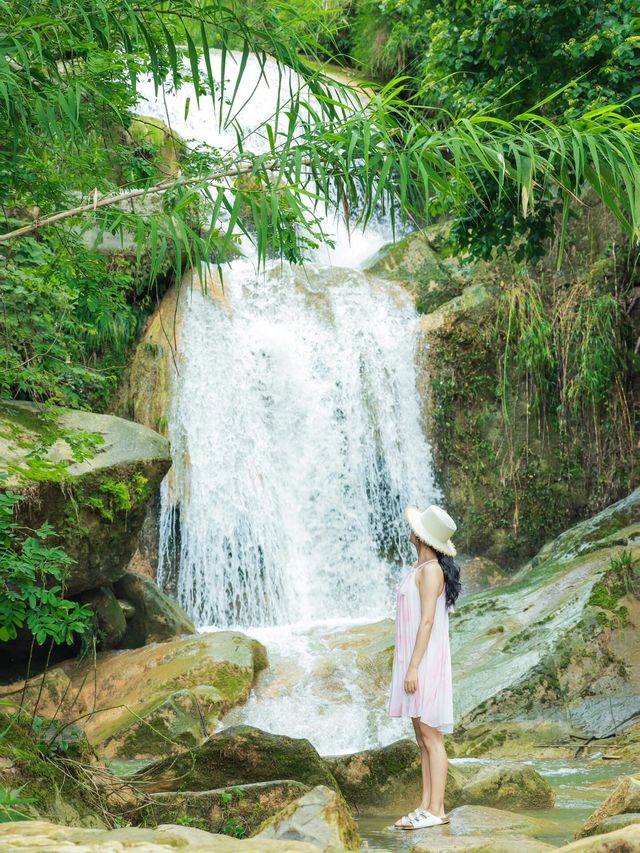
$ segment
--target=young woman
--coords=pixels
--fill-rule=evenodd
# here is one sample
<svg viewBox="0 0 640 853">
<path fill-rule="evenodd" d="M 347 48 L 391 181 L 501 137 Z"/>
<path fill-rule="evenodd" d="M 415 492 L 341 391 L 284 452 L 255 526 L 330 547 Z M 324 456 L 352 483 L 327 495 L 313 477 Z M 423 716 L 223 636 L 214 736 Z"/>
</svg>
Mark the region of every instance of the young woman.
<svg viewBox="0 0 640 853">
<path fill-rule="evenodd" d="M 410 717 L 421 753 L 422 771 L 422 798 L 418 808 L 398 820 L 393 828 L 404 830 L 418 829 L 449 823 L 444 807 L 444 796 L 448 765 L 443 734 L 453 732 L 452 681 L 448 626 L 448 614 L 461 590 L 460 571 L 453 559 L 456 553 L 451 537 L 456 532 L 456 524 L 444 510 L 436 506 L 430 506 L 423 512 L 410 505 L 404 512 L 411 531 L 410 540 L 417 550 L 417 561 L 403 579 L 398 590 L 396 621 L 396 638 L 388 713 L 391 717 Z"/>
</svg>

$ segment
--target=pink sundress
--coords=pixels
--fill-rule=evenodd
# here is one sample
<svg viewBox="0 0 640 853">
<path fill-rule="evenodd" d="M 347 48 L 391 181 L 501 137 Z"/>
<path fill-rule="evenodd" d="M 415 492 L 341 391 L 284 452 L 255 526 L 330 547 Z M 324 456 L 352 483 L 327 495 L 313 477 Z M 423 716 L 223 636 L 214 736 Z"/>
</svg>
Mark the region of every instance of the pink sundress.
<svg viewBox="0 0 640 853">
<path fill-rule="evenodd" d="M 453 702 L 448 609 L 446 603 L 446 588 L 439 596 L 436 603 L 433 624 L 427 648 L 418 669 L 418 687 L 412 695 L 404 691 L 404 680 L 413 651 L 421 615 L 420 594 L 416 584 L 416 567 L 408 572 L 400 583 L 397 596 L 396 619 L 396 635 L 388 713 L 392 717 L 407 717 L 418 718 L 424 723 L 445 733 L 453 733 Z"/>
</svg>

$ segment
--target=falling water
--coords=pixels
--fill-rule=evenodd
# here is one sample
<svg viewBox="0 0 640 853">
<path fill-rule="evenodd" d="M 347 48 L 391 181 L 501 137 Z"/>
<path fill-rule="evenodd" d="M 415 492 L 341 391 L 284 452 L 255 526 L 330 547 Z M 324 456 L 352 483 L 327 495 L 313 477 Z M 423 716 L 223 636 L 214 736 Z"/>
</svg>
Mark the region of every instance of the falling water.
<svg viewBox="0 0 640 853">
<path fill-rule="evenodd" d="M 399 564 L 409 557 L 401 508 L 408 502 L 424 503 L 435 496 L 429 448 L 422 433 L 414 367 L 418 324 L 412 300 L 398 285 L 374 279 L 362 270 L 392 235 L 383 220 L 365 231 L 348 232 L 338 221 L 326 223 L 335 238 L 335 248 L 319 250 L 316 261 L 302 269 L 279 263 L 259 272 L 250 254 L 232 263 L 224 273 L 224 297 L 216 298 L 195 288 L 183 293 L 178 376 L 173 390 L 169 429 L 174 461 L 171 487 L 163 490 L 160 581 L 177 565 L 177 597 L 200 626 L 239 627 L 263 639 L 271 655 L 270 692 L 263 702 L 258 695 L 234 717 L 274 730 L 308 736 L 324 751 L 339 751 L 381 739 L 380 720 L 372 727 L 364 696 L 350 682 L 348 655 L 335 679 L 348 694 L 352 726 L 336 739 L 334 720 L 319 721 L 325 699 L 312 684 L 320 656 L 330 654 L 330 634 L 336 627 L 376 621 L 388 616 Z M 184 136 L 220 145 L 220 134 L 206 105 L 184 117 L 184 93 L 165 98 L 171 126 Z M 254 96 L 260 114 L 247 107 L 254 123 L 275 110 L 277 72 L 274 67 L 271 90 L 261 84 Z M 310 677 L 308 688 L 300 688 L 293 707 L 285 706 L 293 661 Z M 165 105 L 149 92 L 144 111 L 164 117 Z"/>
</svg>

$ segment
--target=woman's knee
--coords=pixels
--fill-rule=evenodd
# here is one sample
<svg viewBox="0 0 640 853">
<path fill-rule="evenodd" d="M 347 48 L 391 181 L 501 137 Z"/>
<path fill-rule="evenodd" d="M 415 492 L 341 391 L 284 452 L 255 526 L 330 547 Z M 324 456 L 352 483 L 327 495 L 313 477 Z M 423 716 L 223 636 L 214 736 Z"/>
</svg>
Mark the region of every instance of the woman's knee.
<svg viewBox="0 0 640 853">
<path fill-rule="evenodd" d="M 443 734 L 437 729 L 421 724 L 420 733 L 421 740 L 427 750 L 431 750 L 443 744 Z"/>
</svg>

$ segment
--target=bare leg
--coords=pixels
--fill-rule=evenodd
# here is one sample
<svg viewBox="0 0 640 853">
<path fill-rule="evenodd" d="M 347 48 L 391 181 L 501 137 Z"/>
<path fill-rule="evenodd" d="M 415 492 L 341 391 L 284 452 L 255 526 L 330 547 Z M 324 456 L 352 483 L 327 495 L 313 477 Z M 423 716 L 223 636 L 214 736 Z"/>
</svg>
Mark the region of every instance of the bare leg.
<svg viewBox="0 0 640 853">
<path fill-rule="evenodd" d="M 448 766 L 448 761 L 442 732 L 419 721 L 419 731 L 428 756 L 430 791 L 427 808 L 430 813 L 439 817 L 445 817 L 444 798 Z"/>
<path fill-rule="evenodd" d="M 421 724 L 419 718 L 412 718 L 417 743 L 420 749 L 421 758 L 422 780 L 422 797 L 420 803 L 420 808 L 425 810 L 429 808 L 431 793 L 431 784 L 429 760 L 429 752 L 421 731 Z"/>
</svg>

